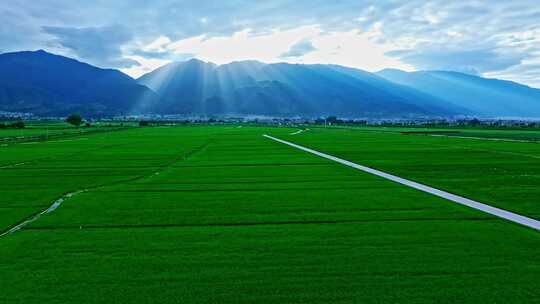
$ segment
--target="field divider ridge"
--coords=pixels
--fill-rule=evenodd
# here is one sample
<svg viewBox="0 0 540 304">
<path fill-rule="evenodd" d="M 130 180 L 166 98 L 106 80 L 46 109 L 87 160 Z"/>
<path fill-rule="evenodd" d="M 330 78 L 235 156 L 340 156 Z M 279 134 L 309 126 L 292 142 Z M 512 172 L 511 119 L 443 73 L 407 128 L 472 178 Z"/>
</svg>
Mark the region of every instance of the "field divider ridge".
<svg viewBox="0 0 540 304">
<path fill-rule="evenodd" d="M 438 189 L 377 170 L 372 168 L 361 165 L 327 154 L 293 143 L 265 134 L 263 134 L 263 137 L 295 148 L 318 156 L 377 176 L 439 197 L 498 217 L 536 230 L 540 232 L 540 221 L 521 215 L 495 207 L 482 203 L 460 196 Z"/>
</svg>

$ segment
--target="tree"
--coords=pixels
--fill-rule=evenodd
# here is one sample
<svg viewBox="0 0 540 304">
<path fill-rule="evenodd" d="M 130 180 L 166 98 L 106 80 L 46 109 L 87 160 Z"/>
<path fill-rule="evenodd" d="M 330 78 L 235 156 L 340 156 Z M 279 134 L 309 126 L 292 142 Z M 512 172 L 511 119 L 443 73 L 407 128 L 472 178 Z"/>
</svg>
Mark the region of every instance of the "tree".
<svg viewBox="0 0 540 304">
<path fill-rule="evenodd" d="M 477 126 L 481 124 L 481 121 L 479 119 L 475 118 L 471 120 L 470 123 L 471 126 Z"/>
<path fill-rule="evenodd" d="M 66 120 L 68 123 L 77 127 L 78 127 L 82 124 L 83 120 L 79 113 L 75 113 L 70 115 L 69 115 Z"/>
<path fill-rule="evenodd" d="M 336 116 L 330 116 L 325 119 L 327 124 L 331 124 L 329 125 L 335 124 L 339 121 L 338 120 Z"/>
</svg>

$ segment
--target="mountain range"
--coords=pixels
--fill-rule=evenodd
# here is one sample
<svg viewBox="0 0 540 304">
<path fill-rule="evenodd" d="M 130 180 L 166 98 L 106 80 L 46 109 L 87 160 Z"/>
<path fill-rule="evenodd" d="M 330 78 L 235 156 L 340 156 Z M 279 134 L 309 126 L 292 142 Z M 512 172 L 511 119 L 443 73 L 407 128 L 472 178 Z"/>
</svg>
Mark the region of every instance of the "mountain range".
<svg viewBox="0 0 540 304">
<path fill-rule="evenodd" d="M 400 70 L 386 69 L 376 74 L 390 81 L 413 88 L 457 106 L 469 109 L 473 113 L 488 117 L 540 117 L 540 90 L 509 81 L 494 79 L 488 79 L 467 74 L 447 71 L 432 71 L 406 72 Z"/>
<path fill-rule="evenodd" d="M 281 63 L 267 64 L 255 61 L 241 61 L 220 65 L 204 62 L 196 59 L 168 64 L 144 75 L 138 79 L 134 79 L 116 70 L 98 68 L 79 61 L 40 50 L 33 52 L 21 52 L 0 54 L 0 111 L 32 113 L 39 116 L 64 116 L 73 112 L 80 112 L 83 116 L 98 117 L 131 114 L 239 115 L 295 116 L 314 117 L 330 115 L 353 118 L 396 118 L 469 116 L 484 117 L 540 117 L 540 90 L 512 82 L 485 78 L 455 72 L 435 71 L 407 72 L 389 69 L 374 73 L 336 65 L 314 65 Z"/>
<path fill-rule="evenodd" d="M 65 57 L 51 54 L 41 50 L 34 52 L 26 52 L 8 53 L 0 55 L 0 111 L 32 113 L 39 116 L 64 116 L 74 112 L 79 112 L 87 116 L 109 116 L 126 113 L 135 110 L 145 111 L 159 102 L 160 98 L 156 93 L 118 70 L 102 69 Z M 134 102 L 139 100 L 145 100 L 145 104 L 139 109 L 133 108 Z"/>
<path fill-rule="evenodd" d="M 290 64 L 281 63 L 273 64 L 265 64 L 253 61 L 232 62 L 221 66 L 193 59 L 186 62 L 169 64 L 139 78 L 138 82 L 145 85 L 153 90 L 164 99 L 166 112 L 218 114 L 226 113 L 271 115 L 276 116 L 304 116 L 335 115 L 349 117 L 374 117 L 433 115 L 459 113 L 459 108 L 455 106 L 448 106 L 442 101 L 435 103 L 433 97 L 426 94 L 391 82 L 369 73 L 337 66 Z"/>
</svg>

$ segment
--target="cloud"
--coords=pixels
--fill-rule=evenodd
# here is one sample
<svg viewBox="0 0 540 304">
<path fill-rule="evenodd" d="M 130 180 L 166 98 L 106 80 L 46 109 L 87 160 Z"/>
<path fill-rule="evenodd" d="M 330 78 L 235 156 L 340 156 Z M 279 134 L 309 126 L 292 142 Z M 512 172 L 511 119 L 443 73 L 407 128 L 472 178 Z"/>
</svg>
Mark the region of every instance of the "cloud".
<svg viewBox="0 0 540 304">
<path fill-rule="evenodd" d="M 241 60 L 256 60 L 269 63 L 276 62 L 337 64 L 374 71 L 388 67 L 412 70 L 411 66 L 403 64 L 396 59 L 385 55 L 389 49 L 370 40 L 377 31 L 376 27 L 368 32 L 361 32 L 357 30 L 345 32 L 325 32 L 317 25 L 313 25 L 284 30 L 276 30 L 263 34 L 245 30 L 234 33 L 232 35 L 215 37 L 199 36 L 173 41 L 161 38 L 144 45 L 137 47 L 142 50 L 155 49 L 154 53 L 137 51 L 133 53 L 146 58 L 174 60 L 168 54 L 172 56 L 181 56 L 187 54 L 203 60 L 220 64 Z M 159 40 L 166 43 L 155 43 Z"/>
<path fill-rule="evenodd" d="M 195 54 L 189 53 L 175 53 L 171 52 L 168 48 L 173 42 L 169 37 L 165 36 L 160 36 L 148 44 L 144 45 L 140 45 L 136 47 L 132 47 L 129 56 L 136 56 L 151 59 L 156 59 L 172 61 L 184 61 L 191 58 L 195 57 Z"/>
<path fill-rule="evenodd" d="M 166 46 L 167 50 L 176 54 L 181 54 L 190 53 L 203 60 L 218 63 L 227 63 L 233 61 L 254 59 L 266 62 L 272 62 L 281 61 L 280 55 L 289 49 L 300 40 L 308 39 L 321 34 L 321 29 L 315 25 L 309 25 L 286 30 L 275 30 L 263 33 L 258 33 L 248 29 L 236 32 L 230 35 L 224 35 L 213 37 L 205 35 L 197 36 L 178 40 L 171 43 Z"/>
<path fill-rule="evenodd" d="M 483 76 L 494 78 L 505 79 L 510 79 L 517 82 L 524 83 L 537 88 L 540 88 L 540 62 L 532 63 L 526 63 L 519 65 L 514 66 L 504 70 L 487 73 Z"/>
<path fill-rule="evenodd" d="M 141 56 L 132 55 L 127 58 L 132 59 L 140 64 L 126 68 L 121 69 L 121 71 L 129 75 L 134 78 L 137 78 L 162 66 L 171 62 L 171 60 L 153 58 L 149 58 Z"/>
<path fill-rule="evenodd" d="M 138 78 L 143 75 L 154 70 L 155 69 L 172 62 L 177 62 L 186 61 L 197 56 L 188 53 L 184 54 L 180 53 L 176 54 L 168 52 L 154 52 L 136 51 L 126 57 L 137 62 L 139 64 L 126 68 L 119 69 L 123 72 L 129 75 L 134 78 Z"/>
<path fill-rule="evenodd" d="M 412 66 L 402 63 L 398 59 L 385 55 L 391 48 L 391 46 L 374 42 L 372 37 L 376 36 L 377 28 L 376 26 L 368 31 L 353 30 L 346 32 L 326 32 L 311 39 L 316 50 L 309 53 L 296 60 L 299 62 L 310 64 L 322 63 L 325 64 L 337 64 L 361 69 L 371 71 L 377 71 L 384 68 L 393 68 L 407 70 L 413 70 Z M 296 61 L 293 59 L 288 59 L 288 61 Z"/>
<path fill-rule="evenodd" d="M 121 68 L 133 66 L 138 64 L 138 62 L 123 56 L 122 46 L 133 39 L 133 35 L 122 26 L 93 27 L 81 28 L 59 27 L 44 26 L 43 30 L 47 33 L 55 37 L 55 41 L 62 47 L 72 52 L 76 57 L 94 64 L 101 67 L 106 67 Z"/>
<path fill-rule="evenodd" d="M 148 59 L 175 60 L 170 54 L 192 53 L 198 56 L 217 57 L 221 60 L 257 59 L 262 61 L 277 60 L 297 42 L 307 38 L 316 49 L 297 57 L 287 57 L 286 60 L 323 61 L 330 60 L 329 46 L 321 46 L 317 41 L 322 41 L 324 36 L 339 37 L 355 31 L 356 45 L 375 46 L 384 51 L 409 50 L 401 56 L 394 55 L 384 58 L 367 49 L 345 50 L 350 44 L 343 43 L 340 50 L 350 57 L 356 51 L 358 59 L 348 58 L 358 66 L 366 65 L 375 66 L 370 61 L 374 55 L 381 60 L 413 66 L 418 69 L 437 66 L 486 73 L 505 71 L 512 67 L 531 67 L 522 62 L 540 57 L 540 8 L 536 0 L 504 1 L 478 0 L 471 1 L 423 0 L 344 0 L 330 3 L 326 0 L 295 0 L 261 1 L 235 0 L 226 1 L 172 0 L 155 0 L 150 2 L 123 0 L 72 1 L 68 0 L 42 0 L 38 1 L 6 0 L 1 4 L 0 51 L 12 51 L 42 48 L 65 55 L 74 55 L 95 64 L 110 67 L 121 67 L 133 64 L 134 56 Z M 200 52 L 188 49 L 197 45 L 210 45 L 202 41 L 210 40 L 215 45 L 227 45 L 224 41 L 230 38 L 238 39 L 238 33 L 248 33 L 249 39 L 310 27 L 318 27 L 317 37 L 301 35 L 283 43 L 276 41 L 277 50 L 263 50 L 253 45 L 255 55 L 249 56 L 249 50 L 236 51 L 232 48 L 208 50 L 203 47 Z M 188 50 L 166 48 L 178 42 Z M 113 46 L 99 46 L 89 41 L 105 41 Z M 234 58 L 223 53 L 232 51 L 241 56 Z M 86 43 L 83 38 L 86 34 L 90 37 Z M 358 36 L 368 40 L 360 43 Z M 437 59 L 446 61 L 435 65 Z M 155 48 L 142 49 L 153 44 Z M 120 37 L 112 40 L 103 37 Z M 45 26 L 49 31 L 41 30 Z"/>
<path fill-rule="evenodd" d="M 450 50 L 443 46 L 439 48 L 433 48 L 413 50 L 388 51 L 387 55 L 398 57 L 401 61 L 409 63 L 418 69 L 427 70 L 448 70 L 476 74 L 506 69 L 513 66 L 518 65 L 526 58 L 525 54 L 513 52 L 502 52 L 492 49 L 485 48 L 483 49 L 461 50 Z"/>
<path fill-rule="evenodd" d="M 303 40 L 293 45 L 284 53 L 279 56 L 283 58 L 294 57 L 301 57 L 307 54 L 316 50 L 311 41 L 307 40 Z"/>
</svg>

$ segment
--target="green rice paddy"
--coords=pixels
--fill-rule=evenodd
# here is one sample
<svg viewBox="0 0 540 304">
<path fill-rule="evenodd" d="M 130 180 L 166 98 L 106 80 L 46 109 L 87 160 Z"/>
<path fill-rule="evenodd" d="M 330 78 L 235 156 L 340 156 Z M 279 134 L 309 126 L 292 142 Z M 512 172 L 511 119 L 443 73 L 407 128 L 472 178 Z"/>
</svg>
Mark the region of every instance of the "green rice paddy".
<svg viewBox="0 0 540 304">
<path fill-rule="evenodd" d="M 59 208 L 14 233 L 0 238 L 0 303 L 388 303 L 519 303 L 540 301 L 540 234 L 533 230 L 382 179 L 263 138 L 261 134 L 268 134 L 534 218 L 540 218 L 538 183 L 540 179 L 540 144 L 426 136 L 364 129 L 314 129 L 291 136 L 297 129 L 229 125 L 135 128 L 39 142 L 13 143 L 0 147 L 0 232 L 49 207 L 53 201 L 65 194 L 81 190 L 87 190 L 64 201 Z"/>
<path fill-rule="evenodd" d="M 10 128 L 4 129 L 0 128 L 0 144 L 3 144 L 13 142 L 19 142 L 41 140 L 51 140 L 68 136 L 74 136 L 108 131 L 132 127 L 136 126 L 137 124 L 133 122 L 120 123 L 116 122 L 101 122 L 93 123 L 89 126 L 76 127 L 72 126 L 65 122 L 45 121 L 40 121 L 36 122 L 30 122 L 25 124 L 25 128 L 17 129 Z M 5 124 L 9 124 L 12 122 L 5 122 Z"/>
</svg>

